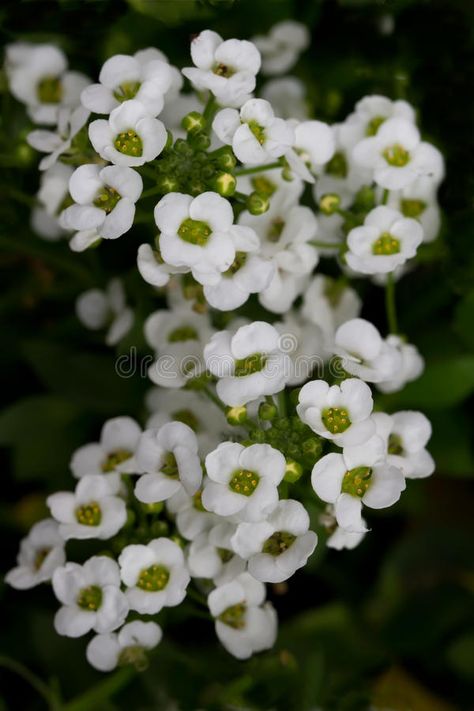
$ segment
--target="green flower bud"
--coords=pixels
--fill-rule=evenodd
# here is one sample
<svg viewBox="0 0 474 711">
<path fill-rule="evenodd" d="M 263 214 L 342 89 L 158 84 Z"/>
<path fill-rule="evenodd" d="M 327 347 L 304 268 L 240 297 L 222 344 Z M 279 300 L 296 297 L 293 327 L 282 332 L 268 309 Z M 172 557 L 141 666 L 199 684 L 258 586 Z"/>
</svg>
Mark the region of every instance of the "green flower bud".
<svg viewBox="0 0 474 711">
<path fill-rule="evenodd" d="M 277 414 L 277 409 L 275 405 L 267 402 L 264 402 L 259 405 L 258 415 L 260 419 L 265 420 L 273 420 Z"/>
<path fill-rule="evenodd" d="M 198 133 L 204 130 L 206 126 L 206 121 L 203 115 L 196 111 L 192 111 L 182 118 L 181 124 L 184 130 L 188 133 L 193 134 Z"/>
<path fill-rule="evenodd" d="M 202 133 L 193 134 L 189 136 L 189 141 L 193 148 L 197 150 L 206 150 L 210 146 L 211 140 L 206 133 L 200 132 Z"/>
<path fill-rule="evenodd" d="M 267 197 L 260 194 L 256 192 L 252 192 L 248 197 L 246 202 L 246 206 L 249 212 L 253 215 L 259 215 L 263 214 L 268 211 L 270 205 L 270 201 Z"/>
<path fill-rule="evenodd" d="M 319 204 L 319 208 L 322 213 L 329 216 L 335 213 L 339 209 L 340 205 L 340 196 L 335 193 L 327 193 L 320 198 Z"/>
<path fill-rule="evenodd" d="M 185 139 L 177 139 L 174 145 L 174 149 L 177 154 L 187 157 L 191 157 L 193 153 L 193 149 Z"/>
<path fill-rule="evenodd" d="M 303 473 L 303 467 L 299 463 L 292 459 L 287 459 L 284 480 L 289 483 L 294 483 L 299 480 Z"/>
<path fill-rule="evenodd" d="M 149 528 L 151 536 L 156 537 L 165 536 L 169 533 L 169 528 L 168 524 L 164 521 L 154 521 Z"/>
<path fill-rule="evenodd" d="M 221 196 L 225 197 L 229 197 L 233 195 L 235 191 L 236 187 L 236 178 L 230 173 L 226 172 L 222 172 L 217 175 L 214 179 L 213 183 L 213 187 Z"/>
<path fill-rule="evenodd" d="M 159 513 L 163 510 L 164 506 L 163 502 L 157 502 L 155 503 L 151 503 L 147 504 L 143 503 L 141 505 L 142 510 L 146 513 L 149 514 L 157 514 Z"/>
<path fill-rule="evenodd" d="M 368 186 L 364 186 L 356 193 L 354 204 L 354 208 L 358 211 L 369 212 L 375 205 L 375 197 L 374 190 Z"/>
<path fill-rule="evenodd" d="M 178 180 L 170 175 L 162 175 L 157 177 L 157 186 L 161 192 L 165 194 L 170 192 L 174 192 L 179 190 L 179 184 Z"/>
<path fill-rule="evenodd" d="M 236 165 L 237 161 L 235 156 L 231 148 L 226 146 L 221 148 L 214 152 L 213 156 L 215 161 L 220 168 L 226 171 L 232 170 Z"/>
<path fill-rule="evenodd" d="M 235 426 L 242 424 L 246 421 L 247 417 L 247 408 L 244 406 L 240 406 L 238 407 L 228 407 L 225 412 L 227 421 L 230 425 Z"/>
</svg>

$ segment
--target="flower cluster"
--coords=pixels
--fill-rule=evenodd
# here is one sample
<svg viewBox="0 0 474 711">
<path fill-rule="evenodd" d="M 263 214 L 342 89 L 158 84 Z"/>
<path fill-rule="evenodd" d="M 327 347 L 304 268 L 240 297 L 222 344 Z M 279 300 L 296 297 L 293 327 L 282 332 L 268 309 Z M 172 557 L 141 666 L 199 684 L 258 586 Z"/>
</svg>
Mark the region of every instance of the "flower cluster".
<svg viewBox="0 0 474 711">
<path fill-rule="evenodd" d="M 59 604 L 54 626 L 59 634 L 76 637 L 93 632 L 86 655 L 95 668 L 107 671 L 122 663 L 145 668 L 148 653 L 161 642 L 160 611 L 187 601 L 191 611 L 205 605 L 222 646 L 240 660 L 274 645 L 278 616 L 267 594 L 303 568 L 319 543 L 338 550 L 357 546 L 370 528 L 370 509 L 388 508 L 398 501 L 409 479 L 431 476 L 435 465 L 426 448 L 432 427 L 422 412 L 382 412 L 377 396 L 398 391 L 423 373 L 424 359 L 397 328 L 394 283 L 416 264 L 418 250 L 436 238 L 440 223 L 437 190 L 445 171 L 440 151 L 422 139 L 411 104 L 381 96 L 365 96 L 345 120 L 332 126 L 307 114 L 304 85 L 293 77 L 275 78 L 260 87 L 258 72 L 275 77 L 291 68 L 310 41 L 304 26 L 287 21 L 251 41 L 223 38 L 208 29 L 191 41 L 192 66 L 179 70 L 155 47 L 107 59 L 95 84 L 68 69 L 63 52 L 50 45 L 15 44 L 7 47 L 6 70 L 12 94 L 26 105 L 30 119 L 41 127 L 30 132 L 29 143 L 46 154 L 32 225 L 47 240 L 68 236 L 71 249 L 80 252 L 133 233 L 136 225 L 145 223 L 156 237 L 137 246 L 137 266 L 142 288 L 163 299 L 160 308 L 146 317 L 143 334 L 154 355 L 148 374 L 153 384 L 145 401 L 150 414 L 143 426 L 125 415 L 105 422 L 99 441 L 79 448 L 70 459 L 75 491 L 52 493 L 47 501 L 52 517 L 36 524 L 22 543 L 17 566 L 6 575 L 11 586 L 23 589 L 50 580 Z M 105 344 L 114 346 L 139 322 L 119 276 L 78 296 L 75 312 L 85 327 L 105 331 Z M 386 335 L 360 315 L 362 304 L 355 279 L 367 277 L 386 292 L 388 326 Z M 80 541 L 83 564 L 68 560 L 70 540 Z M 193 90 L 183 92 L 184 75 Z"/>
</svg>

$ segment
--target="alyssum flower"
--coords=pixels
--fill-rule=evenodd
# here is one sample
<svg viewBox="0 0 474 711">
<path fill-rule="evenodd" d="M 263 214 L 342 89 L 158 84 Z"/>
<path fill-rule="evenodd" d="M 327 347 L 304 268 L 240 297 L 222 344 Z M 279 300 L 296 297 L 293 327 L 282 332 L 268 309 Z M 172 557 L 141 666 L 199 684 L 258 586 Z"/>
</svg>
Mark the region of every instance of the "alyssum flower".
<svg viewBox="0 0 474 711">
<path fill-rule="evenodd" d="M 136 620 L 123 626 L 118 633 L 100 634 L 95 636 L 89 643 L 86 650 L 86 658 L 92 666 L 100 671 L 106 672 L 111 671 L 118 666 L 131 665 L 135 667 L 137 671 L 143 671 L 148 665 L 147 652 L 157 646 L 161 640 L 162 634 L 160 626 L 153 622 L 144 622 L 140 620 Z"/>
<path fill-rule="evenodd" d="M 135 454 L 141 433 L 141 429 L 137 422 L 129 417 L 124 416 L 111 419 L 104 423 L 101 432 L 100 441 L 84 445 L 75 451 L 71 459 L 70 467 L 74 477 L 79 478 L 89 475 L 132 473 L 136 471 Z"/>
<path fill-rule="evenodd" d="M 64 547 L 64 540 L 60 534 L 57 522 L 52 519 L 45 519 L 33 525 L 27 536 L 21 541 L 20 548 L 17 558 L 17 566 L 9 571 L 5 577 L 5 581 L 14 588 L 21 590 L 31 588 L 39 584 L 50 580 L 56 568 L 63 565 L 66 559 Z"/>
</svg>

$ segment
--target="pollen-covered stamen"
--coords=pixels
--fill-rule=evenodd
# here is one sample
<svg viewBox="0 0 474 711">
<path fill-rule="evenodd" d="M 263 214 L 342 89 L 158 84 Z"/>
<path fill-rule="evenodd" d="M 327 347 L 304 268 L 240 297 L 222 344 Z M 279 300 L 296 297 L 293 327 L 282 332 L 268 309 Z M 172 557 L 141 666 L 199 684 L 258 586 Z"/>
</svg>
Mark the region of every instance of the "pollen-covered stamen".
<svg viewBox="0 0 474 711">
<path fill-rule="evenodd" d="M 361 466 L 347 471 L 344 476 L 341 489 L 342 493 L 346 493 L 356 497 L 362 497 L 370 487 L 372 474 L 372 468 Z"/>
<path fill-rule="evenodd" d="M 188 218 L 182 222 L 178 230 L 178 235 L 185 241 L 192 244 L 200 246 L 206 246 L 212 231 L 208 224 L 202 221 L 195 220 Z"/>
<path fill-rule="evenodd" d="M 248 497 L 252 495 L 258 486 L 261 477 L 255 472 L 247 470 L 237 470 L 233 475 L 229 482 L 229 488 L 235 493 L 243 495 Z"/>
<path fill-rule="evenodd" d="M 120 449 L 109 453 L 106 459 L 102 463 L 101 468 L 104 473 L 108 473 L 113 471 L 122 463 L 127 460 L 131 458 L 132 452 L 124 449 Z"/>
<path fill-rule="evenodd" d="M 185 424 L 191 428 L 194 432 L 198 432 L 201 428 L 200 427 L 200 423 L 198 417 L 190 410 L 185 409 L 181 409 L 171 413 L 172 420 L 181 422 Z"/>
<path fill-rule="evenodd" d="M 140 89 L 141 83 L 136 81 L 132 81 L 128 82 L 125 82 L 116 87 L 113 93 L 115 99 L 120 102 L 133 99 L 136 95 L 139 89 Z"/>
<path fill-rule="evenodd" d="M 425 202 L 421 200 L 409 199 L 404 199 L 400 201 L 400 206 L 403 216 L 410 218 L 416 218 L 420 216 L 425 210 L 427 206 Z"/>
<path fill-rule="evenodd" d="M 136 586 L 141 589 L 148 592 L 157 592 L 162 590 L 167 586 L 170 576 L 169 570 L 164 566 L 159 564 L 155 564 L 142 570 L 139 575 Z"/>
<path fill-rule="evenodd" d="M 402 145 L 398 144 L 394 144 L 385 149 L 382 154 L 388 164 L 394 167 L 404 167 L 410 160 L 410 154 Z"/>
<path fill-rule="evenodd" d="M 34 568 L 37 572 L 41 568 L 45 560 L 49 554 L 51 550 L 50 548 L 45 548 L 37 550 L 35 555 L 33 565 Z"/>
<path fill-rule="evenodd" d="M 277 242 L 280 238 L 282 233 L 285 226 L 285 221 L 280 217 L 276 217 L 271 223 L 266 235 L 268 242 Z"/>
<path fill-rule="evenodd" d="M 236 273 L 243 267 L 246 262 L 248 255 L 246 252 L 241 252 L 237 252 L 234 260 L 231 266 L 223 274 L 224 277 L 232 277 Z"/>
<path fill-rule="evenodd" d="M 104 186 L 100 191 L 97 196 L 93 202 L 93 204 L 103 210 L 108 214 L 110 214 L 120 200 L 121 196 L 115 189 L 109 186 Z"/>
<path fill-rule="evenodd" d="M 256 121 L 252 120 L 247 123 L 250 130 L 257 140 L 260 145 L 263 145 L 266 139 L 264 127 L 260 126 Z"/>
<path fill-rule="evenodd" d="M 197 341 L 199 337 L 196 329 L 191 326 L 185 325 L 176 328 L 168 334 L 168 343 L 181 343 L 184 341 Z"/>
<path fill-rule="evenodd" d="M 149 664 L 145 649 L 139 646 L 129 646 L 122 649 L 118 658 L 118 666 L 132 666 L 139 672 L 143 672 L 148 668 Z"/>
<path fill-rule="evenodd" d="M 175 457 L 172 452 L 167 452 L 164 457 L 163 462 L 160 467 L 160 471 L 167 476 L 176 480 L 179 476 L 179 471 L 177 462 Z"/>
<path fill-rule="evenodd" d="M 267 358 L 264 354 L 259 353 L 255 353 L 244 358 L 236 360 L 235 363 L 234 375 L 238 377 L 244 377 L 260 371 L 264 368 Z"/>
<path fill-rule="evenodd" d="M 275 556 L 280 555 L 290 548 L 296 539 L 296 536 L 286 531 L 277 531 L 265 541 L 261 552 Z"/>
<path fill-rule="evenodd" d="M 102 515 L 101 508 L 97 502 L 91 502 L 77 508 L 75 512 L 76 518 L 79 524 L 87 526 L 97 526 L 101 523 Z"/>
<path fill-rule="evenodd" d="M 142 156 L 143 150 L 143 145 L 142 140 L 138 134 L 132 129 L 127 130 L 129 131 L 124 131 L 117 135 L 114 144 L 116 150 L 125 155 L 132 157 L 138 157 Z"/>
<path fill-rule="evenodd" d="M 322 413 L 322 421 L 328 431 L 333 434 L 343 433 L 351 425 L 351 421 L 349 417 L 348 412 L 345 408 L 332 407 L 325 409 Z"/>
<path fill-rule="evenodd" d="M 399 435 L 393 433 L 389 435 L 388 446 L 388 454 L 401 456 L 404 452 L 404 450 L 401 438 Z"/>
<path fill-rule="evenodd" d="M 388 256 L 400 253 L 400 241 L 389 233 L 384 231 L 379 237 L 372 245 L 372 253 L 377 256 Z"/>
<path fill-rule="evenodd" d="M 251 182 L 253 189 L 258 193 L 265 196 L 270 197 L 273 195 L 277 188 L 275 184 L 265 176 L 257 176 L 252 179 Z"/>
<path fill-rule="evenodd" d="M 386 118 L 381 116 L 376 116 L 370 120 L 367 126 L 366 131 L 366 136 L 372 136 L 376 135 L 380 127 L 386 120 Z"/>
<path fill-rule="evenodd" d="M 347 160 L 343 152 L 336 152 L 332 158 L 327 164 L 325 168 L 326 173 L 335 177 L 342 178 L 347 178 L 348 168 Z"/>
<path fill-rule="evenodd" d="M 245 620 L 246 606 L 244 602 L 242 602 L 229 607 L 220 614 L 217 619 L 227 625 L 235 629 L 241 629 L 245 627 Z"/>
<path fill-rule="evenodd" d="M 223 63 L 217 63 L 213 69 L 213 73 L 217 75 L 225 78 L 229 78 L 235 74 L 234 69 Z"/>
<path fill-rule="evenodd" d="M 94 585 L 81 589 L 76 600 L 78 606 L 82 609 L 88 611 L 97 611 L 101 607 L 103 594 L 101 587 Z"/>
<path fill-rule="evenodd" d="M 46 76 L 40 80 L 37 86 L 37 96 L 40 103 L 47 104 L 59 104 L 63 95 L 63 87 L 60 78 L 53 76 Z"/>
</svg>

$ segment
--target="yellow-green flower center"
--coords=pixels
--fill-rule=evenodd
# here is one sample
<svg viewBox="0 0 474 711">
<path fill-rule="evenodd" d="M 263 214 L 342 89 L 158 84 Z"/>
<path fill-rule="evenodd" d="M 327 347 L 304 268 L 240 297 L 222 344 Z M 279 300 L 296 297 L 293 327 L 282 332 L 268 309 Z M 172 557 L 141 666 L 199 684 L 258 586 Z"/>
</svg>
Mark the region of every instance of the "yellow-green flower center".
<svg viewBox="0 0 474 711">
<path fill-rule="evenodd" d="M 99 586 L 93 585 L 86 588 L 81 589 L 76 601 L 78 606 L 82 609 L 88 611 L 97 611 L 100 607 L 102 603 L 102 590 Z"/>
<path fill-rule="evenodd" d="M 108 214 L 112 212 L 112 211 L 120 200 L 122 196 L 113 188 L 108 186 L 104 186 L 102 190 L 98 194 L 93 203 L 97 207 L 103 210 Z"/>
<path fill-rule="evenodd" d="M 388 164 L 394 167 L 404 167 L 410 160 L 410 154 L 404 147 L 399 144 L 394 144 L 385 149 L 382 154 Z"/>
<path fill-rule="evenodd" d="M 351 423 L 347 410 L 344 408 L 332 407 L 325 409 L 322 413 L 322 421 L 328 431 L 333 434 L 341 433 L 345 431 L 350 427 Z"/>
<path fill-rule="evenodd" d="M 267 197 L 271 197 L 276 190 L 277 186 L 265 176 L 258 176 L 251 179 L 252 186 L 256 192 Z"/>
<path fill-rule="evenodd" d="M 282 233 L 285 226 L 285 221 L 280 217 L 276 217 L 271 223 L 267 232 L 267 241 L 275 243 L 280 239 Z"/>
<path fill-rule="evenodd" d="M 113 471 L 123 462 L 127 460 L 132 457 L 132 452 L 124 449 L 120 449 L 109 453 L 107 457 L 103 462 L 101 468 L 104 473 L 108 473 Z"/>
<path fill-rule="evenodd" d="M 200 429 L 200 425 L 198 417 L 190 410 L 186 409 L 181 409 L 171 413 L 171 416 L 174 421 L 178 421 L 183 423 L 190 427 L 194 432 L 198 432 Z"/>
<path fill-rule="evenodd" d="M 114 91 L 113 90 L 113 95 L 117 101 L 121 102 L 133 99 L 136 95 L 141 86 L 140 82 L 134 81 L 125 82 L 116 87 Z"/>
<path fill-rule="evenodd" d="M 258 486 L 261 477 L 255 472 L 247 470 L 236 470 L 233 474 L 229 482 L 229 488 L 235 493 L 243 495 L 248 497 L 252 495 Z"/>
<path fill-rule="evenodd" d="M 236 360 L 235 365 L 234 375 L 238 377 L 244 377 L 260 371 L 264 368 L 267 358 L 264 354 L 259 353 L 255 353 L 244 358 Z"/>
<path fill-rule="evenodd" d="M 336 152 L 332 158 L 327 164 L 325 169 L 327 174 L 331 175 L 335 177 L 344 178 L 347 176 L 348 170 L 348 166 L 346 158 L 343 152 Z"/>
<path fill-rule="evenodd" d="M 225 78 L 229 78 L 235 74 L 235 71 L 230 67 L 229 66 L 222 63 L 220 63 L 215 65 L 213 69 L 213 73 L 217 75 Z"/>
<path fill-rule="evenodd" d="M 129 131 L 124 131 L 118 134 L 114 142 L 116 150 L 125 155 L 132 157 L 138 157 L 142 156 L 143 150 L 143 145 L 142 140 L 138 134 L 132 129 L 127 130 Z"/>
<path fill-rule="evenodd" d="M 423 213 L 426 208 L 426 203 L 421 200 L 417 200 L 403 199 L 400 203 L 401 211 L 405 217 L 413 218 L 417 218 Z"/>
<path fill-rule="evenodd" d="M 167 586 L 170 576 L 169 570 L 164 566 L 159 564 L 155 564 L 141 571 L 137 581 L 136 586 L 141 589 L 148 592 L 157 592 L 162 590 Z"/>
<path fill-rule="evenodd" d="M 392 433 L 389 437 L 388 444 L 388 453 L 392 455 L 402 455 L 404 451 L 402 441 L 400 436 Z"/>
<path fill-rule="evenodd" d="M 149 664 L 145 649 L 143 647 L 131 645 L 122 649 L 119 654 L 118 661 L 118 666 L 133 666 L 138 672 L 142 672 L 147 669 Z"/>
<path fill-rule="evenodd" d="M 386 118 L 381 116 L 377 116 L 373 118 L 368 124 L 366 130 L 366 136 L 372 136 L 376 135 L 381 125 L 385 122 Z"/>
<path fill-rule="evenodd" d="M 190 340 L 198 340 L 198 333 L 192 326 L 188 325 L 184 325 L 177 328 L 168 334 L 168 342 L 171 343 L 178 342 L 182 342 Z"/>
<path fill-rule="evenodd" d="M 372 253 L 377 256 L 388 256 L 400 253 L 400 241 L 387 232 L 383 232 L 380 236 L 372 245 Z"/>
<path fill-rule="evenodd" d="M 241 629 L 245 627 L 245 619 L 246 605 L 242 602 L 229 607 L 225 610 L 218 616 L 218 620 L 231 627 L 235 629 Z"/>
<path fill-rule="evenodd" d="M 347 471 L 344 476 L 342 484 L 341 491 L 355 497 L 363 497 L 370 486 L 371 483 L 372 471 L 370 467 L 361 466 Z"/>
<path fill-rule="evenodd" d="M 212 232 L 212 231 L 208 224 L 202 221 L 195 220 L 188 218 L 182 222 L 178 230 L 178 234 L 184 241 L 195 245 L 202 246 L 206 245 Z"/>
<path fill-rule="evenodd" d="M 296 539 L 296 536 L 286 531 L 277 531 L 265 541 L 261 552 L 274 556 L 277 556 L 289 549 Z"/>
<path fill-rule="evenodd" d="M 102 517 L 102 513 L 99 504 L 96 502 L 92 502 L 88 504 L 78 507 L 75 512 L 76 518 L 79 524 L 87 526 L 98 526 L 101 522 Z"/>
<path fill-rule="evenodd" d="M 164 457 L 163 462 L 160 467 L 160 471 L 167 476 L 174 479 L 178 478 L 179 474 L 177 462 L 175 457 L 172 452 L 167 452 Z"/>
<path fill-rule="evenodd" d="M 256 121 L 252 120 L 247 124 L 251 132 L 255 137 L 261 146 L 265 141 L 265 131 L 264 127 L 260 126 Z"/>
<path fill-rule="evenodd" d="M 37 86 L 37 96 L 40 103 L 47 104 L 59 104 L 63 95 L 63 87 L 60 78 L 53 76 L 46 76 L 40 80 Z"/>
<path fill-rule="evenodd" d="M 236 273 L 243 267 L 246 262 L 248 254 L 245 252 L 241 252 L 237 252 L 234 260 L 231 266 L 223 274 L 224 277 L 232 277 Z"/>
<path fill-rule="evenodd" d="M 50 552 L 51 548 L 44 548 L 37 551 L 36 552 L 34 559 L 33 567 L 37 571 L 41 568 L 46 558 Z"/>
</svg>

